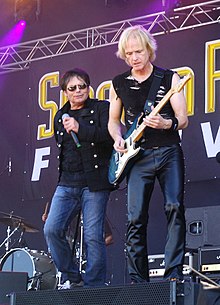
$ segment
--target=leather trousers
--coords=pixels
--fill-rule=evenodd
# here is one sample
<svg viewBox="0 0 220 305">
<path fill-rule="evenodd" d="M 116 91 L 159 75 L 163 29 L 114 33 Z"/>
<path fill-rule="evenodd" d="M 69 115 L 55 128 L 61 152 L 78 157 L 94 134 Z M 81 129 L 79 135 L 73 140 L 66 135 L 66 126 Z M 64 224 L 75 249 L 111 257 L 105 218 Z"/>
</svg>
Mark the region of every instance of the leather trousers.
<svg viewBox="0 0 220 305">
<path fill-rule="evenodd" d="M 165 248 L 165 278 L 169 276 L 173 269 L 177 267 L 182 267 L 184 259 L 185 249 L 185 221 L 183 200 L 184 198 L 184 175 L 185 173 L 183 153 L 180 145 L 172 145 L 164 147 L 158 147 L 150 149 L 146 149 L 143 155 L 135 163 L 131 169 L 128 176 L 128 217 L 127 240 L 128 262 L 128 271 L 133 282 L 143 282 L 149 280 L 147 241 L 147 230 L 149 205 L 152 193 L 154 188 L 155 180 L 158 179 L 164 198 L 164 208 L 167 219 L 167 236 Z"/>
</svg>

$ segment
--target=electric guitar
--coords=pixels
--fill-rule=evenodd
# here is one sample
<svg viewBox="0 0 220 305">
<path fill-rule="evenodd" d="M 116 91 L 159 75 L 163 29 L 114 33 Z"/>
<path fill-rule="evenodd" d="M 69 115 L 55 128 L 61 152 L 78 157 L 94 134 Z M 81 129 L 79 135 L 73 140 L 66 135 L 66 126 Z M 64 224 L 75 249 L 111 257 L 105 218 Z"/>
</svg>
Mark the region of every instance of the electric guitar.
<svg viewBox="0 0 220 305">
<path fill-rule="evenodd" d="M 127 150 L 126 153 L 121 153 L 113 150 L 110 162 L 108 174 L 108 179 L 111 184 L 119 184 L 125 177 L 132 166 L 135 162 L 141 155 L 144 151 L 137 143 L 143 135 L 144 130 L 147 126 L 143 123 L 139 124 L 140 121 L 143 116 L 143 112 L 141 115 L 136 118 L 131 127 L 123 137 L 125 141 L 125 146 Z M 163 98 L 158 104 L 148 115 L 151 116 L 157 115 L 160 111 L 170 99 L 173 94 L 181 91 L 182 89 L 191 77 L 191 74 L 188 74 L 181 79 L 174 87 L 169 90 Z"/>
</svg>

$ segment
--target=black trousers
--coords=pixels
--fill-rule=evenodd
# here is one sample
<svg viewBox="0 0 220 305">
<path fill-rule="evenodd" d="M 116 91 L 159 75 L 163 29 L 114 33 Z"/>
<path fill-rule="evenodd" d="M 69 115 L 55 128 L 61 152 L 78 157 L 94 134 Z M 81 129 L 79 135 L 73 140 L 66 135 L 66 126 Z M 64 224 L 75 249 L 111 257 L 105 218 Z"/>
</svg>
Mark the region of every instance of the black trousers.
<svg viewBox="0 0 220 305">
<path fill-rule="evenodd" d="M 164 198 L 164 207 L 167 219 L 168 229 L 165 250 L 165 277 L 168 277 L 173 268 L 182 266 L 184 260 L 185 246 L 185 221 L 183 200 L 184 194 L 184 175 L 185 173 L 183 153 L 180 145 L 172 145 L 170 146 L 147 149 L 139 160 L 135 164 L 132 168 L 128 176 L 128 217 L 127 240 L 128 262 L 128 270 L 132 281 L 137 282 L 149 281 L 147 245 L 147 229 L 149 204 L 154 187 L 155 180 L 158 179 Z"/>
</svg>

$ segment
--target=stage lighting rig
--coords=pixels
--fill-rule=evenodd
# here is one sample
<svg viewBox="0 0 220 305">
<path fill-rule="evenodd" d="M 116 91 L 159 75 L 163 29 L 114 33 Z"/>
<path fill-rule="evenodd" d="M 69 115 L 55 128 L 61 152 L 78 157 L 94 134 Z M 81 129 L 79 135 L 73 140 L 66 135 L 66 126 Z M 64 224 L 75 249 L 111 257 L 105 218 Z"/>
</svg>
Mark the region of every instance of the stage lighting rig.
<svg viewBox="0 0 220 305">
<path fill-rule="evenodd" d="M 17 22 L 23 20 L 27 23 L 29 23 L 37 21 L 39 17 L 40 13 L 40 0 L 15 0 L 14 13 L 15 22 Z"/>
</svg>

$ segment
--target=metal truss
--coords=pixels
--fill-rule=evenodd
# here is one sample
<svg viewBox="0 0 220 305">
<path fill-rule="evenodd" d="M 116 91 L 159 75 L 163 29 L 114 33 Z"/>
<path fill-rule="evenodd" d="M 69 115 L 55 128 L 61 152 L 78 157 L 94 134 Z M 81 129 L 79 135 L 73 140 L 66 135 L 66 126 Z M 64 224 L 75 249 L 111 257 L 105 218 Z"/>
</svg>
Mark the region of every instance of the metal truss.
<svg viewBox="0 0 220 305">
<path fill-rule="evenodd" d="M 0 48 L 0 74 L 28 69 L 31 63 L 42 59 L 51 58 L 59 56 L 107 46 L 116 44 L 123 30 L 129 26 L 140 24 L 150 31 L 154 35 L 159 35 L 210 25 L 216 23 L 220 23 L 220 0 L 214 0 L 188 6 L 172 9 L 174 10 L 168 12 L 164 11 L 152 14 L 130 19 L 75 31 L 67 33 L 21 43 Z"/>
</svg>

